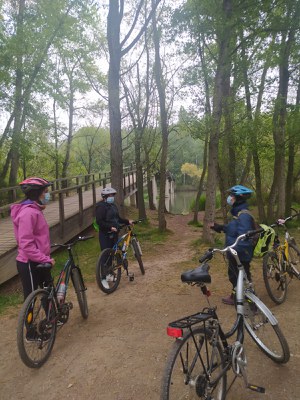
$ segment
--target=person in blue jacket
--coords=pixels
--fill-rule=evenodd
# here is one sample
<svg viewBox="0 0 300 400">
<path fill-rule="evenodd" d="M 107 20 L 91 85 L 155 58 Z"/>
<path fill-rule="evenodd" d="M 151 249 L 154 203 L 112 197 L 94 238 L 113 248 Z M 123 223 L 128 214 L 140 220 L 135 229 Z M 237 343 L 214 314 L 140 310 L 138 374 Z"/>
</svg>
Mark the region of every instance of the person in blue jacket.
<svg viewBox="0 0 300 400">
<path fill-rule="evenodd" d="M 251 197 L 253 190 L 241 185 L 237 185 L 228 189 L 229 194 L 227 198 L 227 204 L 231 206 L 231 213 L 233 217 L 231 221 L 227 224 L 223 225 L 215 223 L 211 228 L 217 232 L 225 232 L 225 246 L 233 244 L 238 236 L 247 232 L 248 231 L 253 229 L 253 218 L 248 209 L 247 199 Z M 239 258 L 243 265 L 249 281 L 251 281 L 250 265 L 253 255 L 253 246 L 250 240 L 245 240 L 239 242 L 235 248 L 238 254 Z M 227 255 L 228 261 L 228 276 L 234 290 L 237 284 L 238 270 L 235 259 L 229 252 Z M 229 296 L 222 298 L 222 302 L 229 305 L 234 305 L 234 294 L 233 290 Z"/>
</svg>

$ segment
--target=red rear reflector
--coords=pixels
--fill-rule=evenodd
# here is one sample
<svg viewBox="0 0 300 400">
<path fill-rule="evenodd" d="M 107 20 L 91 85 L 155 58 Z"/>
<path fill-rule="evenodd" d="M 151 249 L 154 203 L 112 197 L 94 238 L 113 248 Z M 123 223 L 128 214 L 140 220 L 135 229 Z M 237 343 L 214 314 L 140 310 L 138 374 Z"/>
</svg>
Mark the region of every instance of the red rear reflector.
<svg viewBox="0 0 300 400">
<path fill-rule="evenodd" d="M 167 335 L 173 337 L 178 338 L 183 336 L 183 330 L 179 328 L 173 327 L 168 326 L 167 329 Z"/>
</svg>

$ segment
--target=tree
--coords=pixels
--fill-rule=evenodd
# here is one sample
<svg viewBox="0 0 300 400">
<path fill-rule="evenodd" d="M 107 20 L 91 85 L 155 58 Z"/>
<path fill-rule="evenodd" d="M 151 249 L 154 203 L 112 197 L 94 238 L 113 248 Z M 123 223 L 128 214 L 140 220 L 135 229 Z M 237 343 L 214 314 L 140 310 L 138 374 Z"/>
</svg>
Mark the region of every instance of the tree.
<svg viewBox="0 0 300 400">
<path fill-rule="evenodd" d="M 131 21 L 126 24 L 130 26 L 121 41 L 120 32 L 121 25 L 124 15 L 125 0 L 111 0 L 109 3 L 109 10 L 107 20 L 107 35 L 109 55 L 108 88 L 108 98 L 109 118 L 111 142 L 111 176 L 112 186 L 116 188 L 117 192 L 116 199 L 120 211 L 120 215 L 124 215 L 124 204 L 123 183 L 122 179 L 123 173 L 122 141 L 121 130 L 120 93 L 120 82 L 121 60 L 135 45 L 141 37 L 145 30 L 151 18 L 151 15 L 161 0 L 152 1 L 152 9 L 139 29 L 137 25 L 141 12 L 144 1 L 140 0 L 135 6 L 130 14 L 132 17 Z M 138 32 L 130 42 L 130 38 L 137 28 Z"/>
</svg>

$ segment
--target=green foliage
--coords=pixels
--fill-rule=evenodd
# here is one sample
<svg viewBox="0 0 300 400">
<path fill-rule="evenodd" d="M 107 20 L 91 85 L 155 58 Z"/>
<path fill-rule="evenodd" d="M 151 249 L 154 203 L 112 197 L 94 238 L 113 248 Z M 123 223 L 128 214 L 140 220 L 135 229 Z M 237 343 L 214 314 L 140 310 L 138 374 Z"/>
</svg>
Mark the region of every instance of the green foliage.
<svg viewBox="0 0 300 400">
<path fill-rule="evenodd" d="M 205 210 L 206 196 L 207 195 L 203 194 L 200 196 L 199 205 L 199 211 L 203 211 Z M 221 197 L 220 193 L 217 193 L 216 198 L 216 209 L 219 209 L 221 206 Z M 195 208 L 195 199 L 191 204 L 190 208 L 191 208 L 192 212 Z"/>
</svg>

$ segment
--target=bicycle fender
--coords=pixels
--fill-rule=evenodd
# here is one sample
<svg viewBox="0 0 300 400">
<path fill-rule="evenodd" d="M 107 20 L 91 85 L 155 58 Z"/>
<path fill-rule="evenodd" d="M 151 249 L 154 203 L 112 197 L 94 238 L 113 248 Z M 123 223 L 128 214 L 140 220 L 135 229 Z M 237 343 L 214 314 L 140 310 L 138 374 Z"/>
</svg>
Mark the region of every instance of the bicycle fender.
<svg viewBox="0 0 300 400">
<path fill-rule="evenodd" d="M 272 326 L 278 325 L 278 321 L 271 311 L 269 309 L 255 294 L 250 291 L 246 291 L 245 294 L 247 297 L 248 298 L 253 301 L 260 310 L 265 313 L 268 318 L 268 319 Z"/>
</svg>

